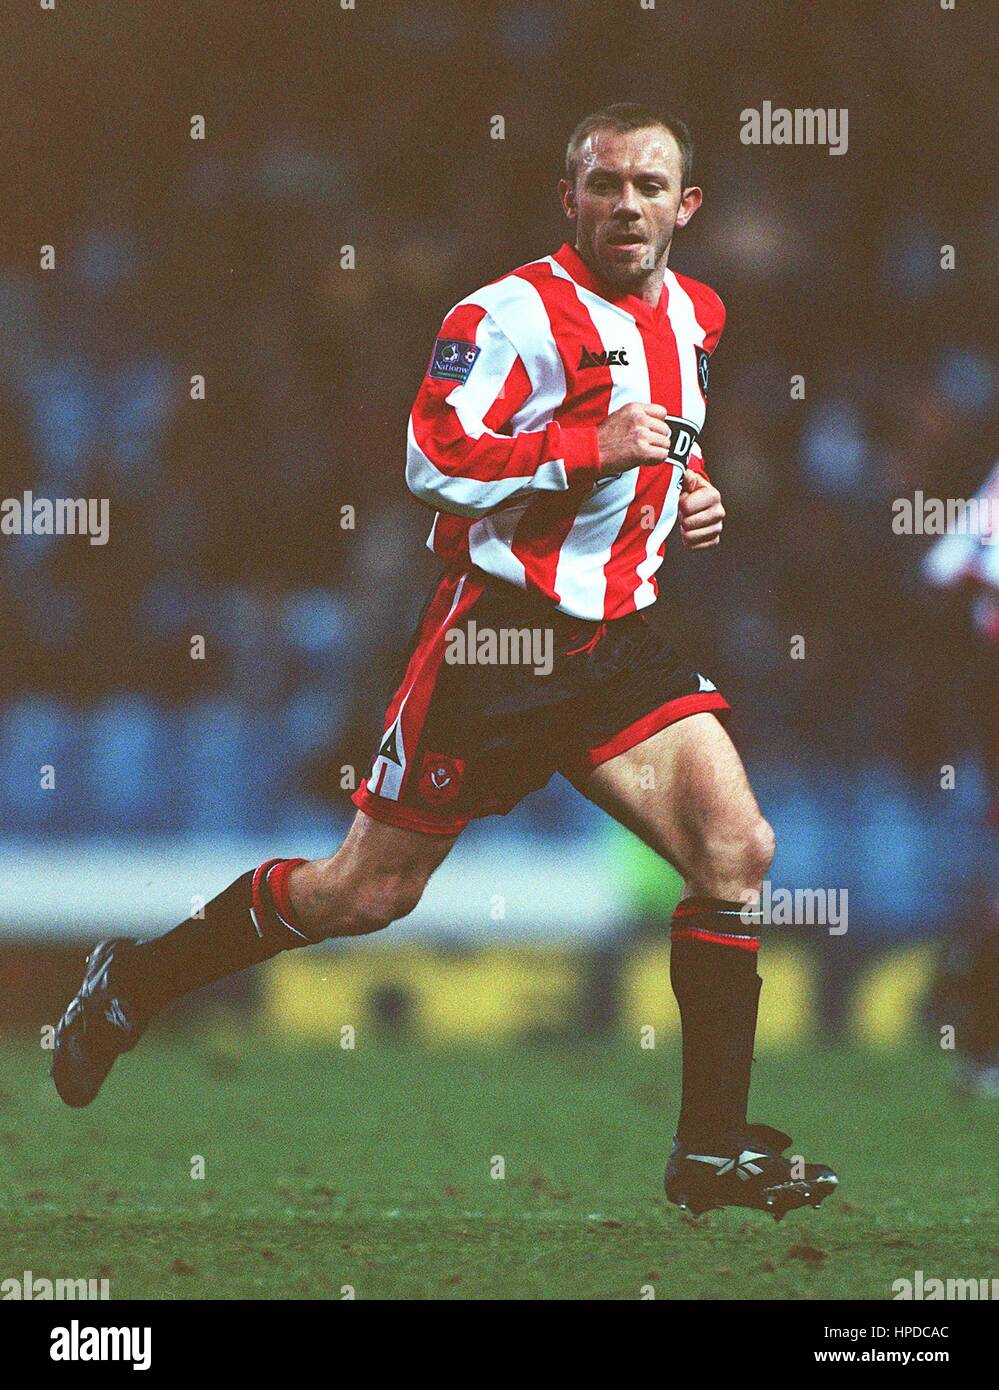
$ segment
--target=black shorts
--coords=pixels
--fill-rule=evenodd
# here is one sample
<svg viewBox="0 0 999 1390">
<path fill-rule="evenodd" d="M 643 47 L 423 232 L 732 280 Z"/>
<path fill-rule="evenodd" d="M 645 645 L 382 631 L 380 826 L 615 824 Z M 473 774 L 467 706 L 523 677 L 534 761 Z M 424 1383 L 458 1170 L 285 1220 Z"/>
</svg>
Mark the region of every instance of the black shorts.
<svg viewBox="0 0 999 1390">
<path fill-rule="evenodd" d="M 728 710 L 728 702 L 694 667 L 672 639 L 659 631 L 641 611 L 604 623 L 581 620 L 559 612 L 550 603 L 473 569 L 444 575 L 429 599 L 397 676 L 371 772 L 352 796 L 353 803 L 372 817 L 403 828 L 435 834 L 458 834 L 472 818 L 506 813 L 559 770 L 572 780 L 691 713 Z"/>
</svg>

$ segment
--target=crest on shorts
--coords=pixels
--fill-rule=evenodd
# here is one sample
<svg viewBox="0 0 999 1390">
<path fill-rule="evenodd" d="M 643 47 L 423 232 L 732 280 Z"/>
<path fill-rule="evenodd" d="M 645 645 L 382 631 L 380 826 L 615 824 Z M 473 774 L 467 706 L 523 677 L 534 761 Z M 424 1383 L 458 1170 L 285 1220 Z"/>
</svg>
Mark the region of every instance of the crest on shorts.
<svg viewBox="0 0 999 1390">
<path fill-rule="evenodd" d="M 419 790 L 422 800 L 431 805 L 448 804 L 456 799 L 461 789 L 464 771 L 464 760 L 427 751 L 423 758 L 419 783 Z"/>
<path fill-rule="evenodd" d="M 702 347 L 696 347 L 698 379 L 702 395 L 707 398 L 709 379 L 709 353 Z"/>
<path fill-rule="evenodd" d="M 436 340 L 428 373 L 430 377 L 461 384 L 466 381 L 481 350 L 476 344 L 466 341 L 443 339 Z"/>
</svg>

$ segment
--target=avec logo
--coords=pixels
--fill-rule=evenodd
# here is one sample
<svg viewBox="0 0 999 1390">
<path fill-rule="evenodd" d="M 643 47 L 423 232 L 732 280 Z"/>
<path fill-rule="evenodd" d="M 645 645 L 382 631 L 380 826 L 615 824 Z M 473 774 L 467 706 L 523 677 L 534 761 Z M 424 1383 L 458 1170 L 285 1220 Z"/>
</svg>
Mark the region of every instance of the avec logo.
<svg viewBox="0 0 999 1390">
<path fill-rule="evenodd" d="M 582 354 L 577 370 L 596 367 L 629 366 L 625 348 L 599 352 L 592 352 L 584 345 L 582 349 Z"/>
</svg>

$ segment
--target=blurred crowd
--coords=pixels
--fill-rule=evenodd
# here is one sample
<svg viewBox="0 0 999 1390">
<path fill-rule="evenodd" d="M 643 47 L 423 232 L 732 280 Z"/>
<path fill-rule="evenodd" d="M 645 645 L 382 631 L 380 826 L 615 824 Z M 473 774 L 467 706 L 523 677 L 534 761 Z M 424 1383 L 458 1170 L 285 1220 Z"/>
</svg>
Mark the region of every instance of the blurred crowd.
<svg viewBox="0 0 999 1390">
<path fill-rule="evenodd" d="M 423 547 L 430 515 L 407 494 L 403 477 L 405 419 L 441 318 L 463 294 L 565 239 L 554 191 L 566 136 L 581 114 L 610 100 L 639 99 L 677 109 L 692 125 L 706 204 L 675 244 L 670 264 L 718 289 L 729 321 L 714 362 L 705 454 L 728 508 L 728 536 L 713 556 L 681 556 L 674 537 L 660 576 L 663 596 L 688 614 L 691 645 L 738 710 L 735 728 L 752 764 L 794 764 L 820 802 L 824 778 L 888 780 L 888 800 L 937 787 L 939 765 L 979 757 L 991 699 L 985 652 L 957 599 L 929 592 L 919 572 L 928 539 L 892 533 L 893 498 L 971 496 L 993 460 L 997 357 L 987 331 L 997 210 L 981 166 L 979 120 L 992 101 L 974 16 L 894 7 L 809 6 L 806 26 L 791 6 L 659 7 L 523 2 L 365 5 L 338 6 L 113 5 L 61 16 L 47 31 L 21 18 L 6 54 L 5 138 L 15 157 L 0 248 L 0 496 L 108 497 L 111 543 L 39 536 L 0 537 L 0 817 L 8 831 L 266 829 L 346 802 L 339 768 L 367 764 L 394 664 L 437 565 Z M 763 102 L 849 109 L 850 151 L 743 146 L 738 113 Z M 39 765 L 55 766 L 60 796 L 38 793 Z M 55 246 L 56 268 L 39 270 L 40 246 Z M 189 138 L 193 114 L 205 115 L 205 140 Z M 205 377 L 205 400 L 191 399 L 192 376 Z M 490 138 L 492 116 L 504 116 L 504 139 Z"/>
</svg>

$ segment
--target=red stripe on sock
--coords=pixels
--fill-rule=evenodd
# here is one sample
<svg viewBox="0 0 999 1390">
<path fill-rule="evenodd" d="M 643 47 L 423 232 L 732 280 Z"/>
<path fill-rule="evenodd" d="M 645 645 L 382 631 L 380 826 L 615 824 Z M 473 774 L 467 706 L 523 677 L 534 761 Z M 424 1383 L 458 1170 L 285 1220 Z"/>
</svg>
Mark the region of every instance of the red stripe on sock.
<svg viewBox="0 0 999 1390">
<path fill-rule="evenodd" d="M 749 937 L 728 937 L 702 930 L 688 928 L 678 930 L 674 928 L 671 933 L 671 939 L 693 939 L 723 946 L 728 946 L 756 953 L 760 950 L 760 939 Z"/>
<path fill-rule="evenodd" d="M 281 862 L 278 858 L 266 860 L 254 872 L 251 888 L 251 899 L 253 910 L 256 915 L 260 930 L 264 930 L 265 920 L 265 909 L 262 894 L 262 885 L 265 877 L 270 869 Z"/>
<path fill-rule="evenodd" d="M 291 905 L 288 881 L 292 870 L 298 865 L 307 862 L 302 858 L 294 858 L 275 862 L 267 874 L 267 885 L 271 893 L 278 914 L 286 923 L 297 931 L 302 932 L 303 930 Z"/>
</svg>

